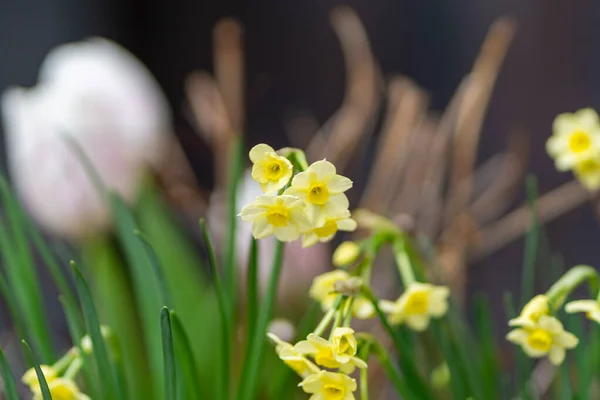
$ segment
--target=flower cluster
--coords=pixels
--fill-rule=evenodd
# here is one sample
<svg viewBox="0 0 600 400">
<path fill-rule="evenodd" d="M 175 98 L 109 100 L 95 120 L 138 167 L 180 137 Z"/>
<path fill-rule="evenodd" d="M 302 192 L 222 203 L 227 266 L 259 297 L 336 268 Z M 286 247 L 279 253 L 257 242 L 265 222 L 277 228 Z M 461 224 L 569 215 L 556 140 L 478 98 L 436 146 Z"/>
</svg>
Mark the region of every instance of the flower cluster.
<svg viewBox="0 0 600 400">
<path fill-rule="evenodd" d="M 581 184 L 589 190 L 594 191 L 600 188 L 600 120 L 594 109 L 586 108 L 573 113 L 564 113 L 557 116 L 553 125 L 553 134 L 546 143 L 547 152 L 555 161 L 556 168 L 560 171 L 572 170 Z"/>
<path fill-rule="evenodd" d="M 356 223 L 351 217 L 348 200 L 344 192 L 352 187 L 352 181 L 345 177 L 338 175 L 334 165 L 325 160 L 318 161 L 305 168 L 301 165 L 293 165 L 291 161 L 266 144 L 258 144 L 251 149 L 249 156 L 253 163 L 252 176 L 260 185 L 264 194 L 257 197 L 255 201 L 243 207 L 239 215 L 243 221 L 252 223 L 252 235 L 258 239 L 273 235 L 280 241 L 288 242 L 296 240 L 302 235 L 302 247 L 308 247 L 320 242 L 326 242 L 332 239 L 337 231 L 352 231 L 356 229 Z"/>
</svg>

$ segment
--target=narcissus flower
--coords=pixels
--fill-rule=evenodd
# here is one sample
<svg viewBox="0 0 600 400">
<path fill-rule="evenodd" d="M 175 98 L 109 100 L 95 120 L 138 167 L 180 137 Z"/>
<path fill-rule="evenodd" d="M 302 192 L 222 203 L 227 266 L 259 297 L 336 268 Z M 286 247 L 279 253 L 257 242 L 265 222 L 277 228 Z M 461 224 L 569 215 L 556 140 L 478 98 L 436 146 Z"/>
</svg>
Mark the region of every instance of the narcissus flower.
<svg viewBox="0 0 600 400">
<path fill-rule="evenodd" d="M 565 171 L 574 167 L 579 161 L 593 158 L 597 158 L 600 150 L 600 124 L 598 116 L 596 112 L 590 108 L 586 108 L 573 113 L 566 113 L 558 115 L 555 120 L 553 126 L 553 135 L 547 140 L 546 147 L 549 154 L 554 158 L 557 170 Z"/>
<path fill-rule="evenodd" d="M 345 241 L 339 245 L 336 249 L 333 254 L 332 261 L 335 266 L 340 267 L 346 266 L 351 264 L 356 261 L 359 256 L 361 251 L 360 246 L 356 243 L 352 241 Z"/>
<path fill-rule="evenodd" d="M 308 231 L 312 227 L 304 211 L 305 203 L 296 197 L 287 195 L 276 196 L 270 195 L 261 195 L 253 202 L 243 207 L 239 215 L 244 222 L 253 222 L 252 233 L 255 238 L 259 239 L 274 235 L 278 240 L 287 242 L 297 240 L 301 233 Z"/>
<path fill-rule="evenodd" d="M 600 324 L 600 304 L 597 300 L 593 300 L 579 300 L 570 302 L 565 305 L 565 311 L 568 313 L 573 313 L 584 312 L 589 319 L 594 321 Z"/>
<path fill-rule="evenodd" d="M 331 342 L 333 346 L 334 355 L 336 355 L 336 359 L 340 360 L 348 358 L 348 359 L 356 355 L 358 343 L 354 335 L 355 331 L 351 328 L 347 327 L 339 327 L 334 330 L 332 335 Z"/>
<path fill-rule="evenodd" d="M 447 312 L 448 306 L 447 299 L 450 293 L 449 288 L 444 286 L 436 286 L 426 283 L 421 283 L 415 282 L 410 284 L 405 292 L 394 302 L 383 300 L 379 303 L 381 310 L 389 314 L 389 321 L 393 324 L 399 324 L 406 323 L 412 330 L 421 331 L 427 328 L 432 317 L 441 317 Z"/>
<path fill-rule="evenodd" d="M 91 400 L 90 397 L 82 393 L 75 382 L 71 379 L 61 378 L 57 378 L 47 383 L 53 400 Z M 39 385 L 33 392 L 34 393 L 33 400 L 42 400 L 43 398 Z"/>
<path fill-rule="evenodd" d="M 541 316 L 548 314 L 550 310 L 549 307 L 549 303 L 548 299 L 546 295 L 540 294 L 531 299 L 524 307 L 519 317 L 510 320 L 508 324 L 511 326 L 533 326 L 537 323 Z"/>
<path fill-rule="evenodd" d="M 597 191 L 600 187 L 600 154 L 598 158 L 594 158 L 584 159 L 576 163 L 573 168 L 573 172 L 580 183 L 587 189 L 591 191 Z"/>
<path fill-rule="evenodd" d="M 335 270 L 319 275 L 313 279 L 313 283 L 309 291 L 310 297 L 321 303 L 323 311 L 327 311 L 332 307 L 338 294 L 335 290 L 335 284 L 339 281 L 345 282 L 353 278 L 348 272 L 341 270 Z M 371 302 L 362 296 L 355 296 L 352 308 L 354 317 L 361 319 L 368 319 L 374 317 L 375 310 Z"/>
<path fill-rule="evenodd" d="M 316 162 L 309 166 L 307 170 L 296 175 L 292 180 L 291 187 L 286 190 L 285 194 L 297 196 L 307 203 L 307 214 L 314 226 L 323 226 L 326 222 L 326 217 L 338 215 L 349 207 L 349 203 L 347 198 L 343 193 L 352 187 L 352 181 L 345 177 L 336 174 L 336 169 L 334 165 L 324 160 Z"/>
<path fill-rule="evenodd" d="M 362 368 L 366 368 L 367 364 L 359 358 L 347 354 L 348 348 L 342 341 L 341 334 L 337 347 L 334 343 L 327 340 L 314 334 L 309 334 L 306 340 L 298 342 L 292 349 L 300 354 L 312 356 L 317 364 L 323 367 L 331 369 L 338 368 L 345 373 L 351 373 L 357 367 Z M 347 336 L 344 340 L 348 340 Z"/>
<path fill-rule="evenodd" d="M 271 194 L 275 194 L 281 189 L 287 185 L 291 178 L 293 173 L 293 167 L 291 163 L 288 159 L 277 154 L 273 148 L 265 144 L 259 144 L 250 149 L 249 156 L 253 163 L 252 172 L 252 178 L 259 183 L 264 193 Z"/>
<path fill-rule="evenodd" d="M 325 217 L 325 223 L 321 226 L 315 227 L 303 235 L 302 244 L 303 247 L 309 247 L 319 242 L 327 242 L 333 239 L 338 230 L 350 232 L 356 230 L 357 224 L 350 216 L 350 212 L 347 210 L 342 210 L 336 215 L 332 215 Z"/>
<path fill-rule="evenodd" d="M 39 383 L 35 368 L 31 368 L 25 372 L 25 373 L 22 377 L 22 382 L 29 387 L 32 391 L 39 387 Z M 39 365 L 45 378 L 48 383 L 55 379 L 59 373 L 52 367 L 47 365 Z"/>
<path fill-rule="evenodd" d="M 355 400 L 353 393 L 357 388 L 357 385 L 355 380 L 344 374 L 325 371 L 322 371 L 317 374 L 312 375 L 308 377 L 298 385 L 307 393 L 312 394 L 309 400 Z"/>
<path fill-rule="evenodd" d="M 506 338 L 510 341 L 521 346 L 523 350 L 528 356 L 536 358 L 542 357 L 548 355 L 551 363 L 555 365 L 559 365 L 563 362 L 565 355 L 565 350 L 574 348 L 578 343 L 578 338 L 571 333 L 565 331 L 561 322 L 554 317 L 546 315 L 542 315 L 534 325 L 512 330 Z"/>
<path fill-rule="evenodd" d="M 305 378 L 313 374 L 319 373 L 320 369 L 313 363 L 305 357 L 293 349 L 291 344 L 281 340 L 281 339 L 272 333 L 267 333 L 268 337 L 276 344 L 275 350 L 280 359 L 300 376 Z"/>
</svg>

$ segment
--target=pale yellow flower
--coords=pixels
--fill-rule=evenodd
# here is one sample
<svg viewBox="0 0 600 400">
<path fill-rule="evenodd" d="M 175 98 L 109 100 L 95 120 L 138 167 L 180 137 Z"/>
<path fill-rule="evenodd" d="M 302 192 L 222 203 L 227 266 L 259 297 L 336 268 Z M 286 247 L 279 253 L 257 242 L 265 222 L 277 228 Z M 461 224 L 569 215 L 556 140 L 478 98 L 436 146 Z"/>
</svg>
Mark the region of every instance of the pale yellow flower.
<svg viewBox="0 0 600 400">
<path fill-rule="evenodd" d="M 305 357 L 293 349 L 291 344 L 281 340 L 281 339 L 272 333 L 268 333 L 267 335 L 276 345 L 275 350 L 280 359 L 300 376 L 304 378 L 317 373 L 321 370 L 313 363 Z"/>
<path fill-rule="evenodd" d="M 357 224 L 350 216 L 350 212 L 347 210 L 341 210 L 335 215 L 330 215 L 325 217 L 325 221 L 323 225 L 315 227 L 303 235 L 302 244 L 303 247 L 309 247 L 319 242 L 327 242 L 333 239 L 338 230 L 350 232 L 356 230 Z"/>
<path fill-rule="evenodd" d="M 352 181 L 345 177 L 336 174 L 336 170 L 335 166 L 325 160 L 321 160 L 316 162 L 309 166 L 307 170 L 296 175 L 292 180 L 291 187 L 285 190 L 285 194 L 297 196 L 307 203 L 307 214 L 313 225 L 319 227 L 325 224 L 327 216 L 337 216 L 341 212 L 348 209 L 349 205 L 348 199 L 343 193 L 352 187 Z"/>
<path fill-rule="evenodd" d="M 337 360 L 344 363 L 349 362 L 350 358 L 354 357 L 356 355 L 358 344 L 354 334 L 355 332 L 352 328 L 346 327 L 339 327 L 334 329 L 331 340 L 333 347 L 334 354 Z"/>
<path fill-rule="evenodd" d="M 587 108 L 573 113 L 566 113 L 558 115 L 553 124 L 553 134 L 548 140 L 546 144 L 547 153 L 554 158 L 557 170 L 565 171 L 574 167 L 578 161 L 598 157 L 600 149 L 600 122 L 597 114 L 593 109 Z"/>
<path fill-rule="evenodd" d="M 294 351 L 302 355 L 310 355 L 314 360 L 316 364 L 329 369 L 338 369 L 345 373 L 352 373 L 356 367 L 362 368 L 366 368 L 367 364 L 360 358 L 343 353 L 339 353 L 335 350 L 342 350 L 345 348 L 338 346 L 336 347 L 333 343 L 325 339 L 314 334 L 309 334 L 306 340 L 298 342 L 293 348 Z"/>
<path fill-rule="evenodd" d="M 576 163 L 573 168 L 573 172 L 580 183 L 587 189 L 591 191 L 597 191 L 600 187 L 600 155 L 596 158 L 590 158 L 581 160 Z"/>
<path fill-rule="evenodd" d="M 538 321 L 540 317 L 549 313 L 549 303 L 548 299 L 546 295 L 540 294 L 531 299 L 524 307 L 519 317 L 510 320 L 508 323 L 509 326 L 534 326 Z"/>
<path fill-rule="evenodd" d="M 347 266 L 351 264 L 356 261 L 359 256 L 361 251 L 360 246 L 356 243 L 352 241 L 345 241 L 340 244 L 336 249 L 333 254 L 332 261 L 334 265 L 338 267 Z"/>
<path fill-rule="evenodd" d="M 600 324 L 600 304 L 597 300 L 593 300 L 579 300 L 570 302 L 565 305 L 565 312 L 570 313 L 584 312 L 589 319 L 594 321 Z"/>
<path fill-rule="evenodd" d="M 39 388 L 39 383 L 35 368 L 31 368 L 26 371 L 21 380 L 26 385 L 33 391 L 35 388 Z M 44 376 L 45 380 L 49 383 L 57 377 L 58 373 L 53 367 L 46 365 L 40 365 L 40 368 Z"/>
<path fill-rule="evenodd" d="M 509 332 L 506 338 L 510 341 L 521 346 L 524 352 L 530 357 L 537 358 L 548 355 L 551 363 L 555 365 L 560 365 L 564 359 L 566 349 L 571 349 L 577 346 L 578 342 L 578 338 L 571 333 L 565 331 L 560 321 L 554 317 L 546 315 L 541 315 L 537 323 L 513 330 Z"/>
<path fill-rule="evenodd" d="M 357 385 L 355 380 L 344 374 L 325 371 L 322 371 L 317 374 L 312 375 L 303 380 L 299 385 L 306 393 L 313 394 L 308 400 L 355 400 L 353 393 L 357 388 Z"/>
<path fill-rule="evenodd" d="M 243 221 L 253 223 L 252 230 L 252 234 L 257 240 L 272 235 L 274 235 L 278 240 L 288 242 L 298 239 L 301 233 L 308 231 L 312 227 L 304 212 L 305 203 L 296 197 L 287 195 L 276 196 L 272 195 L 261 195 L 253 202 L 243 207 L 239 215 Z"/>
<path fill-rule="evenodd" d="M 71 379 L 61 378 L 57 378 L 47 383 L 53 400 L 91 400 L 90 397 L 82 393 L 75 382 Z M 43 398 L 40 387 L 39 386 L 33 390 L 34 395 L 32 400 L 42 400 Z"/>
<path fill-rule="evenodd" d="M 259 144 L 250 149 L 249 156 L 253 163 L 252 172 L 252 178 L 259 183 L 264 193 L 271 194 L 275 194 L 281 189 L 287 185 L 293 174 L 293 167 L 291 163 L 288 159 L 277 154 L 273 148 L 265 144 Z"/>
<path fill-rule="evenodd" d="M 309 291 L 310 297 L 321 303 L 322 311 L 328 311 L 333 305 L 338 294 L 335 290 L 335 284 L 339 281 L 345 282 L 352 278 L 350 274 L 343 270 L 335 270 L 319 275 L 313 279 L 313 283 Z M 375 309 L 371 302 L 362 296 L 355 296 L 352 308 L 354 317 L 361 319 L 368 319 L 373 317 L 375 313 Z"/>
<path fill-rule="evenodd" d="M 447 299 L 450 293 L 449 288 L 444 286 L 436 286 L 426 283 L 421 283 L 415 282 L 410 284 L 404 293 L 394 302 L 382 300 L 379 304 L 382 311 L 389 314 L 389 322 L 392 324 L 399 324 L 406 323 L 412 330 L 421 331 L 427 328 L 432 317 L 442 317 L 447 311 L 448 307 L 448 303 Z"/>
</svg>

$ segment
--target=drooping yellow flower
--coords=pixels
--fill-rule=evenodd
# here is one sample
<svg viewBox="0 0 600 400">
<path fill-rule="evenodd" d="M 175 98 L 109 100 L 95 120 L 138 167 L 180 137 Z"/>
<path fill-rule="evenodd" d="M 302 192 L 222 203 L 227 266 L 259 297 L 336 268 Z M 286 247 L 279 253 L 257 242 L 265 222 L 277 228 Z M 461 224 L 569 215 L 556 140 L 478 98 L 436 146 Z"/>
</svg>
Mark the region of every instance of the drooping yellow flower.
<svg viewBox="0 0 600 400">
<path fill-rule="evenodd" d="M 544 315 L 548 315 L 549 311 L 549 303 L 548 299 L 546 295 L 540 294 L 532 298 L 524 307 L 519 317 L 509 320 L 508 325 L 512 327 L 515 326 L 534 326 L 538 321 L 540 317 Z"/>
<path fill-rule="evenodd" d="M 281 340 L 282 339 L 271 333 L 267 333 L 268 337 L 276 344 L 275 350 L 280 359 L 300 376 L 304 378 L 317 373 L 321 370 L 312 362 L 302 355 L 294 350 L 291 344 Z"/>
<path fill-rule="evenodd" d="M 35 368 L 31 368 L 25 372 L 25 373 L 22 377 L 22 382 L 29 387 L 32 391 L 39 387 L 39 383 Z M 44 376 L 45 380 L 49 383 L 57 378 L 58 373 L 53 367 L 46 365 L 40 365 L 40 368 Z"/>
<path fill-rule="evenodd" d="M 357 224 L 350 216 L 349 210 L 342 210 L 336 215 L 330 215 L 326 217 L 323 226 L 315 227 L 303 235 L 302 244 L 303 247 L 309 247 L 319 242 L 327 242 L 333 239 L 338 230 L 350 232 L 356 230 Z"/>
<path fill-rule="evenodd" d="M 312 375 L 303 380 L 299 385 L 306 393 L 313 394 L 308 400 L 355 400 L 353 393 L 357 388 L 357 385 L 355 380 L 344 374 L 325 371 L 322 371 L 317 374 Z"/>
<path fill-rule="evenodd" d="M 577 346 L 578 342 L 578 338 L 570 332 L 565 331 L 561 322 L 554 317 L 546 315 L 541 315 L 537 323 L 513 330 L 509 332 L 506 338 L 510 341 L 521 346 L 523 350 L 528 356 L 536 358 L 542 357 L 548 355 L 551 363 L 555 365 L 560 365 L 564 359 L 566 349 L 571 349 Z"/>
<path fill-rule="evenodd" d="M 288 242 L 298 239 L 301 233 L 310 230 L 312 227 L 304 211 L 305 203 L 296 197 L 287 195 L 276 196 L 272 195 L 259 195 L 255 201 L 243 207 L 239 215 L 243 221 L 253 223 L 252 230 L 252 234 L 257 240 L 272 235 L 274 235 L 278 240 Z"/>
<path fill-rule="evenodd" d="M 590 158 L 581 160 L 576 163 L 573 168 L 573 172 L 580 183 L 587 189 L 591 191 L 597 191 L 600 187 L 600 155 L 596 158 Z"/>
<path fill-rule="evenodd" d="M 259 183 L 264 193 L 271 194 L 275 194 L 281 189 L 287 185 L 291 178 L 293 173 L 293 167 L 291 163 L 288 159 L 277 154 L 273 148 L 265 144 L 259 144 L 250 149 L 249 157 L 253 163 L 252 174 L 252 178 Z"/>
<path fill-rule="evenodd" d="M 335 284 L 339 281 L 345 282 L 353 278 L 349 273 L 343 270 L 335 270 L 319 275 L 314 278 L 312 285 L 309 291 L 310 297 L 321 303 L 322 311 L 328 311 L 333 305 L 338 295 L 335 290 Z M 375 310 L 371 302 L 362 296 L 355 296 L 352 308 L 354 317 L 361 319 L 368 319 L 374 317 Z"/>
<path fill-rule="evenodd" d="M 352 328 L 346 327 L 339 327 L 334 329 L 331 340 L 333 347 L 334 354 L 337 360 L 344 363 L 349 362 L 350 358 L 355 356 L 357 351 L 358 344 L 354 334 L 355 332 Z"/>
<path fill-rule="evenodd" d="M 90 397 L 81 392 L 76 383 L 71 379 L 61 378 L 57 378 L 47 383 L 53 400 L 91 400 Z M 40 387 L 38 386 L 33 391 L 34 395 L 32 400 L 42 400 L 43 398 Z"/>
<path fill-rule="evenodd" d="M 441 317 L 447 312 L 448 306 L 447 299 L 450 293 L 449 288 L 444 286 L 436 286 L 426 283 L 415 282 L 410 284 L 404 293 L 394 302 L 382 300 L 379 304 L 382 311 L 389 314 L 389 322 L 392 324 L 399 324 L 406 323 L 412 330 L 421 331 L 427 328 L 432 317 Z"/>
<path fill-rule="evenodd" d="M 351 356 L 343 352 L 337 352 L 343 350 L 348 350 L 344 345 L 340 346 L 335 346 L 335 344 L 325 339 L 314 334 L 309 334 L 307 340 L 301 341 L 294 345 L 293 350 L 302 355 L 309 355 L 313 357 L 316 364 L 329 369 L 338 368 L 345 373 L 352 373 L 356 367 L 362 368 L 366 368 L 367 364 L 358 357 Z"/>
<path fill-rule="evenodd" d="M 548 140 L 546 144 L 546 149 L 550 156 L 554 158 L 557 170 L 565 171 L 574 167 L 578 161 L 594 158 L 597 158 L 600 150 L 600 122 L 597 114 L 593 109 L 587 108 L 579 110 L 575 113 L 566 113 L 558 115 L 555 120 L 553 126 L 553 134 Z"/>
<path fill-rule="evenodd" d="M 359 256 L 361 251 L 360 246 L 356 242 L 350 241 L 345 241 L 340 244 L 333 253 L 332 260 L 334 266 L 339 267 L 347 266 L 351 264 L 356 261 Z"/>
<path fill-rule="evenodd" d="M 326 222 L 326 217 L 338 215 L 349 207 L 349 203 L 347 198 L 343 193 L 352 187 L 352 181 L 345 177 L 336 174 L 336 169 L 334 165 L 324 160 L 316 162 L 309 166 L 307 170 L 296 175 L 292 180 L 291 187 L 285 190 L 285 194 L 297 196 L 307 203 L 307 214 L 313 225 L 318 227 L 323 226 Z"/>
<path fill-rule="evenodd" d="M 565 305 L 565 311 L 568 313 L 575 313 L 582 312 L 586 314 L 587 318 L 596 322 L 600 324 L 600 304 L 597 300 L 593 300 L 579 300 L 570 302 Z"/>
</svg>

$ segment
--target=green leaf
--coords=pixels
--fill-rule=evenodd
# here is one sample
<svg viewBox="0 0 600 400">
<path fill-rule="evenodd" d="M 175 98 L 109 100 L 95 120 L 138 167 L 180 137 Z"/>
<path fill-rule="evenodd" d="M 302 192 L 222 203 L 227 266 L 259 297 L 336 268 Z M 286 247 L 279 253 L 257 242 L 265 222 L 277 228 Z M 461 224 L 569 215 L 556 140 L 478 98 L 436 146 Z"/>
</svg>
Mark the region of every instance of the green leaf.
<svg viewBox="0 0 600 400">
<path fill-rule="evenodd" d="M 189 338 L 176 312 L 171 310 L 171 318 L 174 346 L 176 358 L 183 376 L 178 375 L 180 379 L 184 381 L 187 388 L 187 394 L 186 400 L 203 399 L 203 392 L 198 378 L 199 374 L 197 366 L 192 352 Z"/>
<path fill-rule="evenodd" d="M 246 301 L 247 305 L 247 315 L 246 320 L 247 330 L 247 338 L 248 342 L 252 342 L 252 335 L 254 334 L 256 321 L 258 314 L 258 244 L 255 238 L 251 237 L 251 242 L 248 260 L 247 277 L 247 297 Z"/>
<path fill-rule="evenodd" d="M 1 374 L 4 385 L 4 391 L 7 397 L 7 400 L 19 400 L 18 394 L 15 381 L 14 376 L 3 353 L 0 348 L 0 364 Z"/>
<path fill-rule="evenodd" d="M 153 248 L 148 239 L 142 232 L 137 229 L 133 231 L 143 245 L 148 261 L 158 285 L 162 304 L 169 308 L 173 308 L 173 303 L 167 280 L 163 271 L 164 271 Z"/>
<path fill-rule="evenodd" d="M 176 400 L 177 388 L 177 382 L 174 355 L 173 338 L 171 328 L 170 312 L 167 307 L 163 307 L 160 314 L 160 321 L 162 337 L 162 343 L 163 357 L 165 376 L 165 400 Z"/>
<path fill-rule="evenodd" d="M 527 176 L 527 197 L 530 208 L 530 218 L 529 227 L 525 239 L 525 244 L 522 274 L 522 284 L 520 302 L 522 307 L 533 297 L 534 289 L 535 268 L 539 245 L 539 236 L 540 228 L 536 213 L 537 186 L 535 177 L 532 175 Z"/>
<path fill-rule="evenodd" d="M 47 382 L 38 362 L 31 349 L 25 340 L 22 340 L 23 347 L 24 347 L 28 356 L 30 363 L 35 369 L 41 391 L 42 397 L 43 400 L 52 400 L 52 398 Z"/>
<path fill-rule="evenodd" d="M 485 394 L 485 398 L 490 400 L 498 397 L 500 393 L 499 381 L 500 371 L 500 367 L 497 350 L 495 345 L 494 336 L 494 330 L 492 325 L 491 310 L 487 299 L 482 295 L 476 295 L 474 303 L 475 325 L 479 345 L 481 349 L 482 365 L 482 375 Z"/>
</svg>

